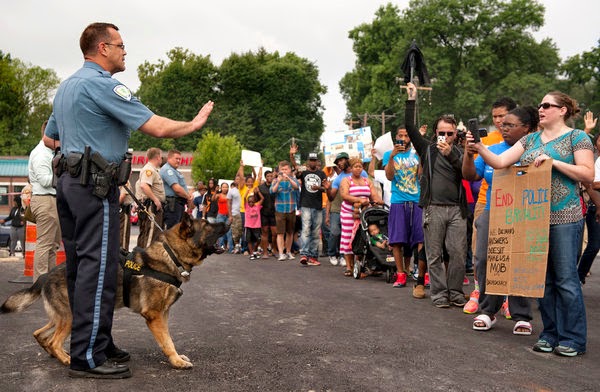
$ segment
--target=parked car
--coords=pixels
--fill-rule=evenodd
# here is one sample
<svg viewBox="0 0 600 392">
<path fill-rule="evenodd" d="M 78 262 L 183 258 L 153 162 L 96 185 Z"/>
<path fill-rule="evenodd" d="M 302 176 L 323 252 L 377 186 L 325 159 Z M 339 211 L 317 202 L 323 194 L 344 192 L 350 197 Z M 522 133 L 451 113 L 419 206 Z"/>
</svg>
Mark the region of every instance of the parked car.
<svg viewBox="0 0 600 392">
<path fill-rule="evenodd" d="M 137 225 L 138 223 L 138 218 L 137 211 L 133 210 L 132 209 L 130 216 L 130 221 L 132 225 Z"/>
<path fill-rule="evenodd" d="M 0 247 L 9 247 L 10 241 L 11 226 L 11 222 L 10 221 L 8 222 L 4 222 L 6 223 L 0 225 Z"/>
</svg>

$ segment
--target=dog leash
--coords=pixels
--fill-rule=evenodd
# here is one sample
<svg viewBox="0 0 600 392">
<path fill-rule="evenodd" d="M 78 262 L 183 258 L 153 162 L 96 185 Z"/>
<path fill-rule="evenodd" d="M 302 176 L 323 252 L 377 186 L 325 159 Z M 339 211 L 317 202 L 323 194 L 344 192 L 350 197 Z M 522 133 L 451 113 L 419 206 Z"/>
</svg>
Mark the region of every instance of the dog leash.
<svg viewBox="0 0 600 392">
<path fill-rule="evenodd" d="M 165 233 L 163 229 L 156 221 L 152 212 L 148 210 L 144 204 L 136 197 L 132 191 L 127 185 L 123 185 L 123 187 L 128 193 L 132 198 L 134 202 L 138 205 L 141 212 L 147 215 L 154 225 L 158 228 L 161 233 Z M 183 277 L 189 277 L 190 273 L 186 271 L 181 263 L 169 245 L 165 236 L 165 240 L 162 243 L 165 250 L 176 266 Z"/>
<path fill-rule="evenodd" d="M 160 232 L 164 233 L 164 231 L 162 227 L 157 223 L 152 212 L 148 210 L 144 204 L 138 199 L 132 191 L 127 185 L 123 185 L 123 187 L 128 193 L 132 198 L 134 202 L 138 205 L 138 209 L 143 213 L 146 214 L 153 224 L 158 228 Z"/>
</svg>

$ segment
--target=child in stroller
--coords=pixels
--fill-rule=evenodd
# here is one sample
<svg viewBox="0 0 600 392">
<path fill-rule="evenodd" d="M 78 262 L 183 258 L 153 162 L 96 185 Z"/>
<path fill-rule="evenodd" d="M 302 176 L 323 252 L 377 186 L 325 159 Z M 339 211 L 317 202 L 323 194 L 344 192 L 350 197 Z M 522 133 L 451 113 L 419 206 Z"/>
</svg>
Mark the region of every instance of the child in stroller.
<svg viewBox="0 0 600 392">
<path fill-rule="evenodd" d="M 363 209 L 360 212 L 360 224 L 357 230 L 353 243 L 353 253 L 358 256 L 354 264 L 353 277 L 359 279 L 362 273 L 368 269 L 374 276 L 382 272 L 386 272 L 386 280 L 389 284 L 393 279 L 396 268 L 392 252 L 388 244 L 387 229 L 389 209 L 386 205 L 380 206 L 373 205 Z"/>
<path fill-rule="evenodd" d="M 388 249 L 388 237 L 380 232 L 379 226 L 375 223 L 371 223 L 368 227 L 369 234 L 370 238 L 370 244 L 377 247 L 381 249 Z"/>
</svg>

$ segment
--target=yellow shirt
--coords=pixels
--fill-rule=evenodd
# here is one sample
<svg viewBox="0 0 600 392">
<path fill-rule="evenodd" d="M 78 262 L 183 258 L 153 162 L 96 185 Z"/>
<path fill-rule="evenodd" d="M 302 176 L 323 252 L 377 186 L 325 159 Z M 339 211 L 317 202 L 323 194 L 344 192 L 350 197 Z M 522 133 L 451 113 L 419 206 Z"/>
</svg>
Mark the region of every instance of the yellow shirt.
<svg viewBox="0 0 600 392">
<path fill-rule="evenodd" d="M 259 181 L 255 180 L 252 186 L 253 187 L 249 189 L 245 184 L 240 190 L 239 188 L 239 192 L 241 197 L 241 202 L 240 211 L 241 213 L 245 213 L 245 208 L 246 196 L 250 190 L 252 190 L 259 185 Z"/>
</svg>

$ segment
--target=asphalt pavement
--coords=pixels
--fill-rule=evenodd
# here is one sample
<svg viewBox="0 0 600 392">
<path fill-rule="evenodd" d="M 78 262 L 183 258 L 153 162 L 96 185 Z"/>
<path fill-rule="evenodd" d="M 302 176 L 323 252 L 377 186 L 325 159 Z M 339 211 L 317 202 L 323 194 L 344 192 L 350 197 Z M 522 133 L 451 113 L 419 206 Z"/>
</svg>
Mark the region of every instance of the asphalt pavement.
<svg viewBox="0 0 600 392">
<path fill-rule="evenodd" d="M 461 308 L 437 309 L 429 299 L 413 299 L 410 287 L 394 288 L 381 277 L 369 277 L 358 280 L 343 276 L 343 267 L 330 265 L 326 258 L 321 258 L 322 266 L 301 266 L 297 260 L 280 262 L 273 258 L 250 261 L 246 255 L 212 255 L 191 273 L 191 281 L 183 285 L 184 294 L 170 311 L 170 330 L 178 352 L 189 357 L 195 367 L 189 370 L 172 370 L 140 316 L 125 309 L 116 310 L 113 331 L 117 345 L 131 353 L 132 378 L 123 380 L 85 380 L 68 378 L 67 369 L 41 349 L 31 334 L 47 320 L 40 300 L 22 313 L 0 315 L 0 391 L 214 391 L 600 391 L 600 268 L 597 262 L 584 289 L 588 320 L 588 352 L 583 356 L 567 358 L 533 352 L 531 348 L 541 327 L 539 313 L 534 305 L 533 336 L 513 336 L 512 329 L 514 323 L 501 317 L 492 331 L 480 332 L 471 330 L 473 316 L 464 314 Z M 0 260 L 0 301 L 28 284 L 8 282 L 22 274 L 22 262 Z"/>
</svg>

